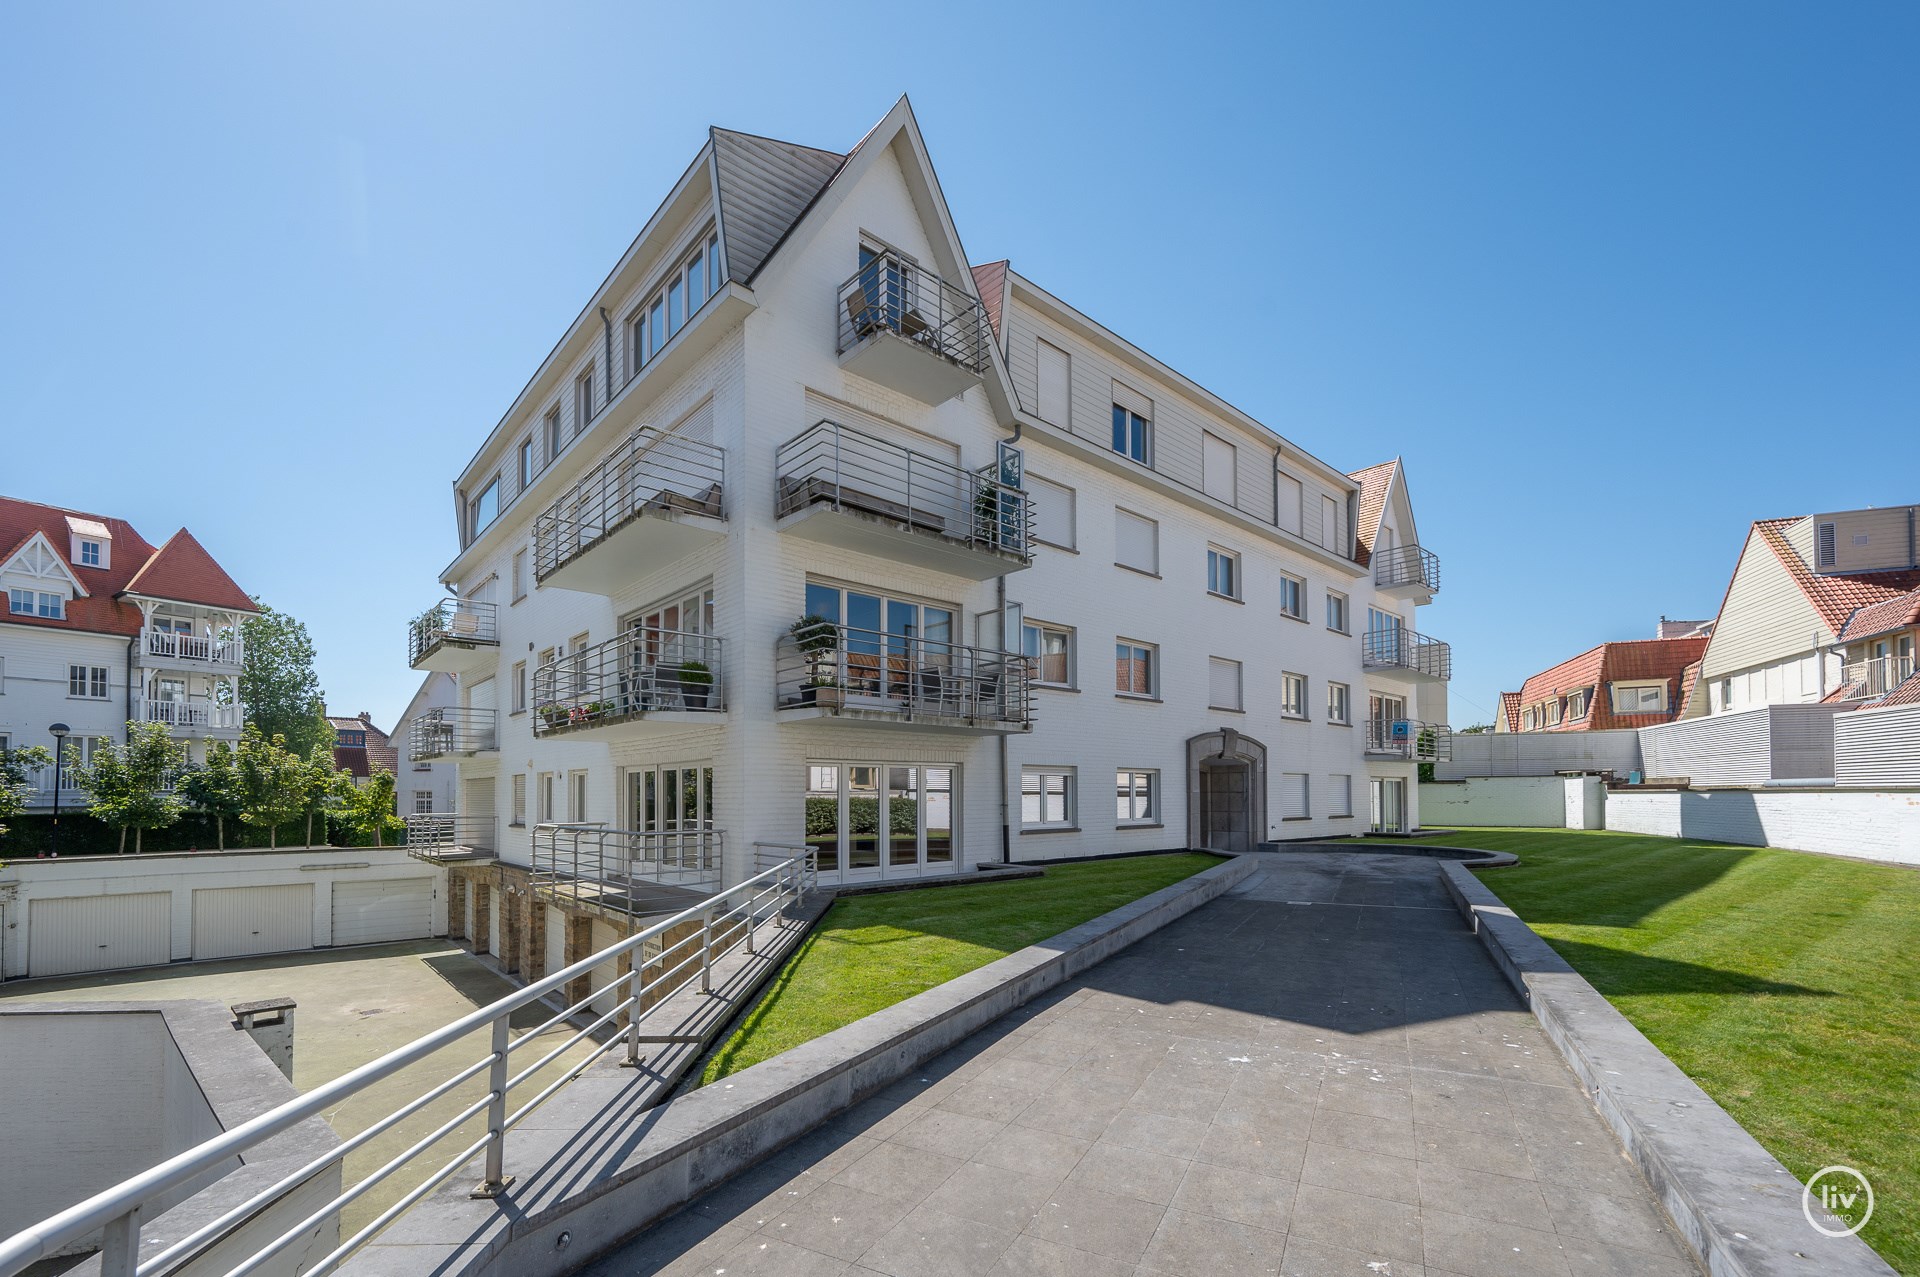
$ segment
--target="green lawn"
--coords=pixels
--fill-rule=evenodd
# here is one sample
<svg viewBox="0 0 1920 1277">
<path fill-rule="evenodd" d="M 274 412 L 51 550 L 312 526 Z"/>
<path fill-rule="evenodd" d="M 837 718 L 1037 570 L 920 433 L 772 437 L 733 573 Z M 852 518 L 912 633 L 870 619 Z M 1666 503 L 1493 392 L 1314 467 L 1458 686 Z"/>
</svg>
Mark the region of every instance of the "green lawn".
<svg viewBox="0 0 1920 1277">
<path fill-rule="evenodd" d="M 1862 1170 L 1876 1189 L 1876 1211 L 1863 1236 L 1902 1273 L 1920 1277 L 1920 871 L 1784 850 L 1748 848 L 1625 834 L 1555 830 L 1463 830 L 1447 843 L 1517 853 L 1520 866 L 1481 873 L 1481 879 L 1800 1179 L 1836 1162 Z"/>
<path fill-rule="evenodd" d="M 1042 878 L 849 897 L 836 902 L 776 977 L 766 995 L 707 1065 L 701 1083 L 710 1083 L 1219 863 L 1215 856 L 1172 854 L 1050 866 Z"/>
</svg>

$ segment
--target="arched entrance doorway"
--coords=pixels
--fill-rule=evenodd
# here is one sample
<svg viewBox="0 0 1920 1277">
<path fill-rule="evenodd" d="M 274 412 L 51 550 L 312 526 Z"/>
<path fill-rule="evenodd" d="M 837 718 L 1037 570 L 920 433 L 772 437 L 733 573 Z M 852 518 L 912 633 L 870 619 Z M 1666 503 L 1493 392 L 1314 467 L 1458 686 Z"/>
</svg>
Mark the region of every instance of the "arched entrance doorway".
<svg viewBox="0 0 1920 1277">
<path fill-rule="evenodd" d="M 1224 851 L 1250 851 L 1266 837 L 1266 746 L 1229 728 L 1192 737 L 1187 743 L 1188 769 L 1188 846 Z"/>
</svg>

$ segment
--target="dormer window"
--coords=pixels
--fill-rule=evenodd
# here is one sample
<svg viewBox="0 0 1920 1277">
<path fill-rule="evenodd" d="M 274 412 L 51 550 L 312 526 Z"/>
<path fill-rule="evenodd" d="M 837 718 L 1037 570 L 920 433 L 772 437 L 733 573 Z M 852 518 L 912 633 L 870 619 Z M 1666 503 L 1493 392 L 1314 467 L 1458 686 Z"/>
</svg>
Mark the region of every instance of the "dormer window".
<svg viewBox="0 0 1920 1277">
<path fill-rule="evenodd" d="M 103 543 L 97 540 L 83 539 L 79 542 L 79 562 L 81 566 L 100 568 L 105 566 L 105 551 Z"/>
<path fill-rule="evenodd" d="M 106 525 L 96 520 L 67 516 L 67 523 L 71 537 L 69 560 L 75 565 L 89 568 L 104 569 L 110 566 L 111 535 Z"/>
</svg>

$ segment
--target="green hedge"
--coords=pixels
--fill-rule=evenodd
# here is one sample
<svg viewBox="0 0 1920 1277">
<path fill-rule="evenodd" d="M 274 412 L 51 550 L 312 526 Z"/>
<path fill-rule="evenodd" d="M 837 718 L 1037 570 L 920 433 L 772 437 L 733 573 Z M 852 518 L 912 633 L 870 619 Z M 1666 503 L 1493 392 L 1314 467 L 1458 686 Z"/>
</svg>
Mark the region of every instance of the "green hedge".
<svg viewBox="0 0 1920 1277">
<path fill-rule="evenodd" d="M 111 855 L 119 851 L 120 833 L 84 811 L 63 812 L 60 817 L 59 851 L 63 855 Z M 144 831 L 142 850 L 146 852 L 213 850 L 219 846 L 214 819 L 192 812 L 168 828 Z M 52 847 L 52 815 L 36 813 L 12 818 L 6 833 L 0 836 L 0 860 L 34 858 Z M 236 820 L 226 821 L 225 845 L 228 850 L 268 847 L 268 831 Z M 334 821 L 315 818 L 315 839 L 335 847 L 372 846 L 371 841 Z M 305 844 L 306 824 L 302 819 L 285 823 L 277 830 L 280 847 L 297 847 Z M 134 847 L 133 831 L 128 831 L 126 844 L 129 855 Z M 388 836 L 387 846 L 404 841 L 402 837 Z"/>
<path fill-rule="evenodd" d="M 810 797 L 805 800 L 806 834 L 810 839 L 833 833 L 836 829 L 838 800 L 833 798 Z M 870 834 L 879 832 L 879 798 L 858 798 L 849 800 L 849 832 L 853 834 Z M 913 835 L 918 829 L 917 800 L 895 799 L 889 809 L 891 833 Z"/>
</svg>

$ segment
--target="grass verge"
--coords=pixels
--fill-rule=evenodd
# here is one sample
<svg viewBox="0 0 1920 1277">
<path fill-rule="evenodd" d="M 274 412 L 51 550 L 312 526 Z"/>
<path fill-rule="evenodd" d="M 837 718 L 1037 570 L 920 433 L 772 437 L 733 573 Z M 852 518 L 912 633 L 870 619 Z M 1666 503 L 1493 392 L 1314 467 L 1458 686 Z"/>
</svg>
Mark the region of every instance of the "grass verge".
<svg viewBox="0 0 1920 1277">
<path fill-rule="evenodd" d="M 1488 886 L 1803 1182 L 1820 1168 L 1837 1163 L 1861 1169 L 1875 1186 L 1876 1210 L 1863 1235 L 1900 1273 L 1920 1275 L 1920 871 L 1806 853 L 1605 832 L 1464 829 L 1443 839 L 1449 844 L 1516 853 L 1522 864 L 1480 875 Z"/>
<path fill-rule="evenodd" d="M 1045 877 L 850 897 L 835 902 L 742 1023 L 703 1069 L 703 1086 L 1220 863 L 1215 856 L 1179 853 L 1049 866 Z"/>
</svg>

